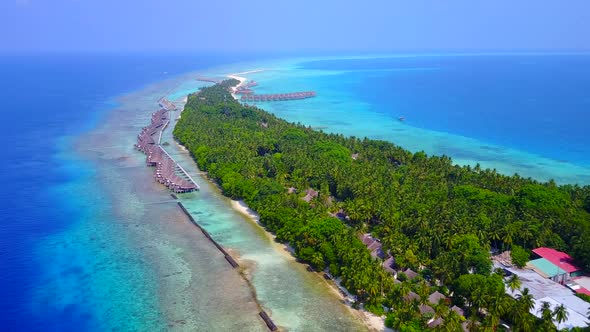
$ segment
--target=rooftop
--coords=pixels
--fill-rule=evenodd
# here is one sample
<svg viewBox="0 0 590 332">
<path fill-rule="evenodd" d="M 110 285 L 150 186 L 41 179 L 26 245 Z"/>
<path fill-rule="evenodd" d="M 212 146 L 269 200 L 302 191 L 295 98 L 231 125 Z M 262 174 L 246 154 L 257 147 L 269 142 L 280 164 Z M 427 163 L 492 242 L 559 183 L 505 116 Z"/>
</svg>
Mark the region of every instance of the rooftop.
<svg viewBox="0 0 590 332">
<path fill-rule="evenodd" d="M 566 253 L 558 251 L 554 249 L 545 247 L 539 247 L 541 248 L 534 249 L 533 252 L 541 257 L 546 259 L 552 263 L 559 267 L 568 273 L 575 272 L 581 270 L 581 269 L 573 264 L 573 258 Z"/>
<path fill-rule="evenodd" d="M 418 275 L 418 273 L 408 268 L 404 271 L 403 272 L 407 277 L 410 280 L 417 277 Z"/>
<path fill-rule="evenodd" d="M 568 318 L 565 322 L 558 325 L 558 322 L 554 320 L 554 325 L 560 329 L 565 327 L 569 328 L 578 327 L 583 327 L 587 326 L 587 321 L 586 317 L 566 306 L 568 313 Z M 533 309 L 531 309 L 531 314 L 532 314 L 539 318 L 542 318 L 541 313 L 539 312 L 543 302 L 547 302 L 550 303 L 552 311 L 561 304 L 561 303 L 550 297 L 544 297 L 546 298 L 535 299 L 535 305 Z"/>
<path fill-rule="evenodd" d="M 581 277 L 576 277 L 572 279 L 579 285 L 587 289 L 590 289 L 590 276 L 579 276 Z"/>
<path fill-rule="evenodd" d="M 527 269 L 519 269 L 511 267 L 507 267 L 497 262 L 494 262 L 494 267 L 504 268 L 519 276 L 522 285 L 520 289 L 528 288 L 535 299 L 536 305 L 540 306 L 542 301 L 547 301 L 551 303 L 555 302 L 561 304 L 567 307 L 571 317 L 560 327 L 571 326 L 576 326 L 585 327 L 587 324 L 581 322 L 587 320 L 586 318 L 582 319 L 579 317 L 585 317 L 590 308 L 590 304 L 577 297 L 571 290 L 564 286 L 549 279 L 544 278 L 533 270 Z M 520 292 L 516 291 L 513 293 L 507 288 L 506 293 L 514 297 Z M 536 307 L 531 310 L 531 314 L 538 315 Z M 551 299 L 552 301 L 546 300 Z"/>
<path fill-rule="evenodd" d="M 581 277 L 576 277 L 571 280 L 570 281 L 567 285 L 568 287 L 578 293 L 588 295 L 590 296 L 590 277 L 586 276 L 579 276 Z"/>
<path fill-rule="evenodd" d="M 555 277 L 553 276 L 560 275 L 568 273 L 545 258 L 540 258 L 538 259 L 532 260 L 527 263 L 538 272 L 545 277 L 550 278 Z"/>
<path fill-rule="evenodd" d="M 435 305 L 438 304 L 441 299 L 442 299 L 446 300 L 446 296 L 445 296 L 441 293 L 437 291 L 436 291 L 429 296 L 429 301 L 430 303 Z"/>
</svg>

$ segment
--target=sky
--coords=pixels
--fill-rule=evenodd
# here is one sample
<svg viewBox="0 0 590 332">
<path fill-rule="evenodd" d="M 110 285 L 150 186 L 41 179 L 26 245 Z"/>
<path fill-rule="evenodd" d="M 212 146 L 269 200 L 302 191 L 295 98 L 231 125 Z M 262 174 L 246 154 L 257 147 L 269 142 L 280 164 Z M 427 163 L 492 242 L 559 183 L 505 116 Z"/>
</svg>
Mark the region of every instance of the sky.
<svg viewBox="0 0 590 332">
<path fill-rule="evenodd" d="M 308 0 L 171 0 L 165 1 L 143 0 L 0 0 L 0 53 L 93 52 L 253 52 L 327 52 L 352 51 L 363 52 L 418 51 L 590 51 L 590 0 L 584 0 Z"/>
</svg>

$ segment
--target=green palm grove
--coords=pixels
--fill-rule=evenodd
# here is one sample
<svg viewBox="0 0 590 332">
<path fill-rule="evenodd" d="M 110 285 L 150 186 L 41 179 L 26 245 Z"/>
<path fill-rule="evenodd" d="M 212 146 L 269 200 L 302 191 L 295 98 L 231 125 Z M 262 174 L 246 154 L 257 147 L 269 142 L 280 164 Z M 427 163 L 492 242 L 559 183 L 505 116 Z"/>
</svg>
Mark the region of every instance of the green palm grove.
<svg viewBox="0 0 590 332">
<path fill-rule="evenodd" d="M 191 95 L 174 132 L 176 139 L 190 151 L 200 168 L 219 184 L 224 194 L 235 199 L 242 199 L 259 214 L 261 223 L 281 241 L 292 245 L 298 258 L 319 270 L 328 268 L 333 275 L 342 278 L 342 284 L 372 311 L 382 313 L 382 305 L 393 309 L 388 315 L 387 324 L 401 331 L 424 330 L 429 319 L 441 317 L 444 322 L 436 328 L 451 331 L 463 323 L 475 330 L 494 330 L 502 319 L 513 323 L 521 331 L 532 331 L 550 324 L 529 314 L 531 296 L 523 290 L 520 298 L 515 300 L 506 295 L 503 277 L 491 272 L 490 247 L 508 249 L 515 244 L 527 250 L 537 246 L 548 246 L 569 252 L 585 268 L 590 267 L 590 187 L 558 186 L 554 182 L 542 183 L 516 175 L 507 177 L 493 170 L 454 165 L 449 157 L 427 156 L 424 152 L 412 153 L 388 142 L 324 133 L 299 124 L 289 123 L 255 107 L 243 105 L 233 99 L 227 89 L 238 81 L 228 80 Z M 373 258 L 358 237 L 361 232 L 370 232 L 382 241 L 384 250 L 396 258 L 397 267 L 423 271 L 418 278 L 398 283 L 382 268 L 379 260 Z M 453 295 L 450 301 L 466 308 L 467 322 L 453 311 L 439 308 L 433 313 L 420 314 L 419 306 L 425 298 L 406 300 L 410 291 L 427 296 L 436 290 Z M 320 193 L 308 202 L 302 199 L 308 188 Z M 519 290 L 520 284 L 512 280 L 511 287 Z M 564 313 L 555 314 L 558 322 Z"/>
</svg>

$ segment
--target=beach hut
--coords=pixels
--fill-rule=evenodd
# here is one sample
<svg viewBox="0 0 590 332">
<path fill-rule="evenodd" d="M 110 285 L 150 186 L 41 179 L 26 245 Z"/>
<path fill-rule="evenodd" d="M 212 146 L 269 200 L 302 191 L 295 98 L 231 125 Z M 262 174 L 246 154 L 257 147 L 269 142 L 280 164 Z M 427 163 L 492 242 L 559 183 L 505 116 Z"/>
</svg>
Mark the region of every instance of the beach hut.
<svg viewBox="0 0 590 332">
<path fill-rule="evenodd" d="M 455 305 L 452 308 L 451 306 L 451 310 L 457 313 L 460 317 L 464 317 L 464 310 Z"/>
<path fill-rule="evenodd" d="M 404 271 L 403 272 L 408 278 L 410 280 L 416 278 L 418 275 L 418 273 L 408 268 Z"/>
<path fill-rule="evenodd" d="M 393 264 L 395 263 L 395 259 L 391 256 L 385 260 L 382 265 L 385 270 L 389 273 L 393 275 L 395 275 L 396 271 L 393 268 Z"/>
<path fill-rule="evenodd" d="M 419 295 L 412 291 L 410 291 L 404 298 L 404 299 L 406 302 L 410 302 L 414 300 L 417 301 L 421 300 Z"/>
<path fill-rule="evenodd" d="M 448 298 L 441 293 L 437 291 L 436 291 L 430 295 L 428 299 L 431 304 L 436 305 L 442 300 L 446 302 Z"/>
<path fill-rule="evenodd" d="M 318 192 L 310 188 L 306 190 L 306 197 L 305 195 L 302 199 L 307 202 L 309 203 L 312 199 L 318 196 L 319 194 Z"/>
<path fill-rule="evenodd" d="M 420 313 L 424 315 L 425 314 L 434 314 L 435 312 L 433 308 L 427 305 L 421 304 L 419 307 L 419 309 Z"/>
</svg>

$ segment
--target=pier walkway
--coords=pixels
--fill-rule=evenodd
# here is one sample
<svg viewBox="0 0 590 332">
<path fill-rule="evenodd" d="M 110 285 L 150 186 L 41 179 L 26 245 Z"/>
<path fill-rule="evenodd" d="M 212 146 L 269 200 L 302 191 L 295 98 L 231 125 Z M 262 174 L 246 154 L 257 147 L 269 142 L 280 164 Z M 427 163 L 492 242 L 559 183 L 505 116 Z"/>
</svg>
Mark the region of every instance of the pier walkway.
<svg viewBox="0 0 590 332">
<path fill-rule="evenodd" d="M 146 154 L 146 165 L 155 167 L 154 179 L 176 193 L 181 193 L 199 190 L 200 188 L 194 179 L 190 176 L 186 170 L 179 165 L 161 145 L 162 132 L 166 129 L 170 121 L 168 112 L 177 108 L 174 104 L 164 98 L 157 101 L 162 109 L 152 114 L 151 122 L 149 126 L 143 128 L 137 138 L 136 149 Z M 153 139 L 155 135 L 158 135 L 158 140 Z"/>
<path fill-rule="evenodd" d="M 164 97 L 159 100 L 158 101 L 159 106 L 163 108 L 168 111 L 173 111 L 177 109 L 176 105 L 168 100 L 168 99 Z"/>
<path fill-rule="evenodd" d="M 279 101 L 294 100 L 310 98 L 317 96 L 315 91 L 304 91 L 302 92 L 283 93 L 277 94 L 262 94 L 258 95 L 253 93 L 242 94 L 240 100 L 243 101 L 252 102 L 275 101 Z"/>
<path fill-rule="evenodd" d="M 217 80 L 212 78 L 204 77 L 197 77 L 196 80 L 198 81 L 212 83 L 217 84 L 221 82 L 221 80 Z"/>
<path fill-rule="evenodd" d="M 251 89 L 259 84 L 257 82 L 252 80 L 253 81 L 248 81 L 248 82 L 236 88 L 234 93 L 237 94 L 254 94 L 254 90 Z"/>
</svg>

